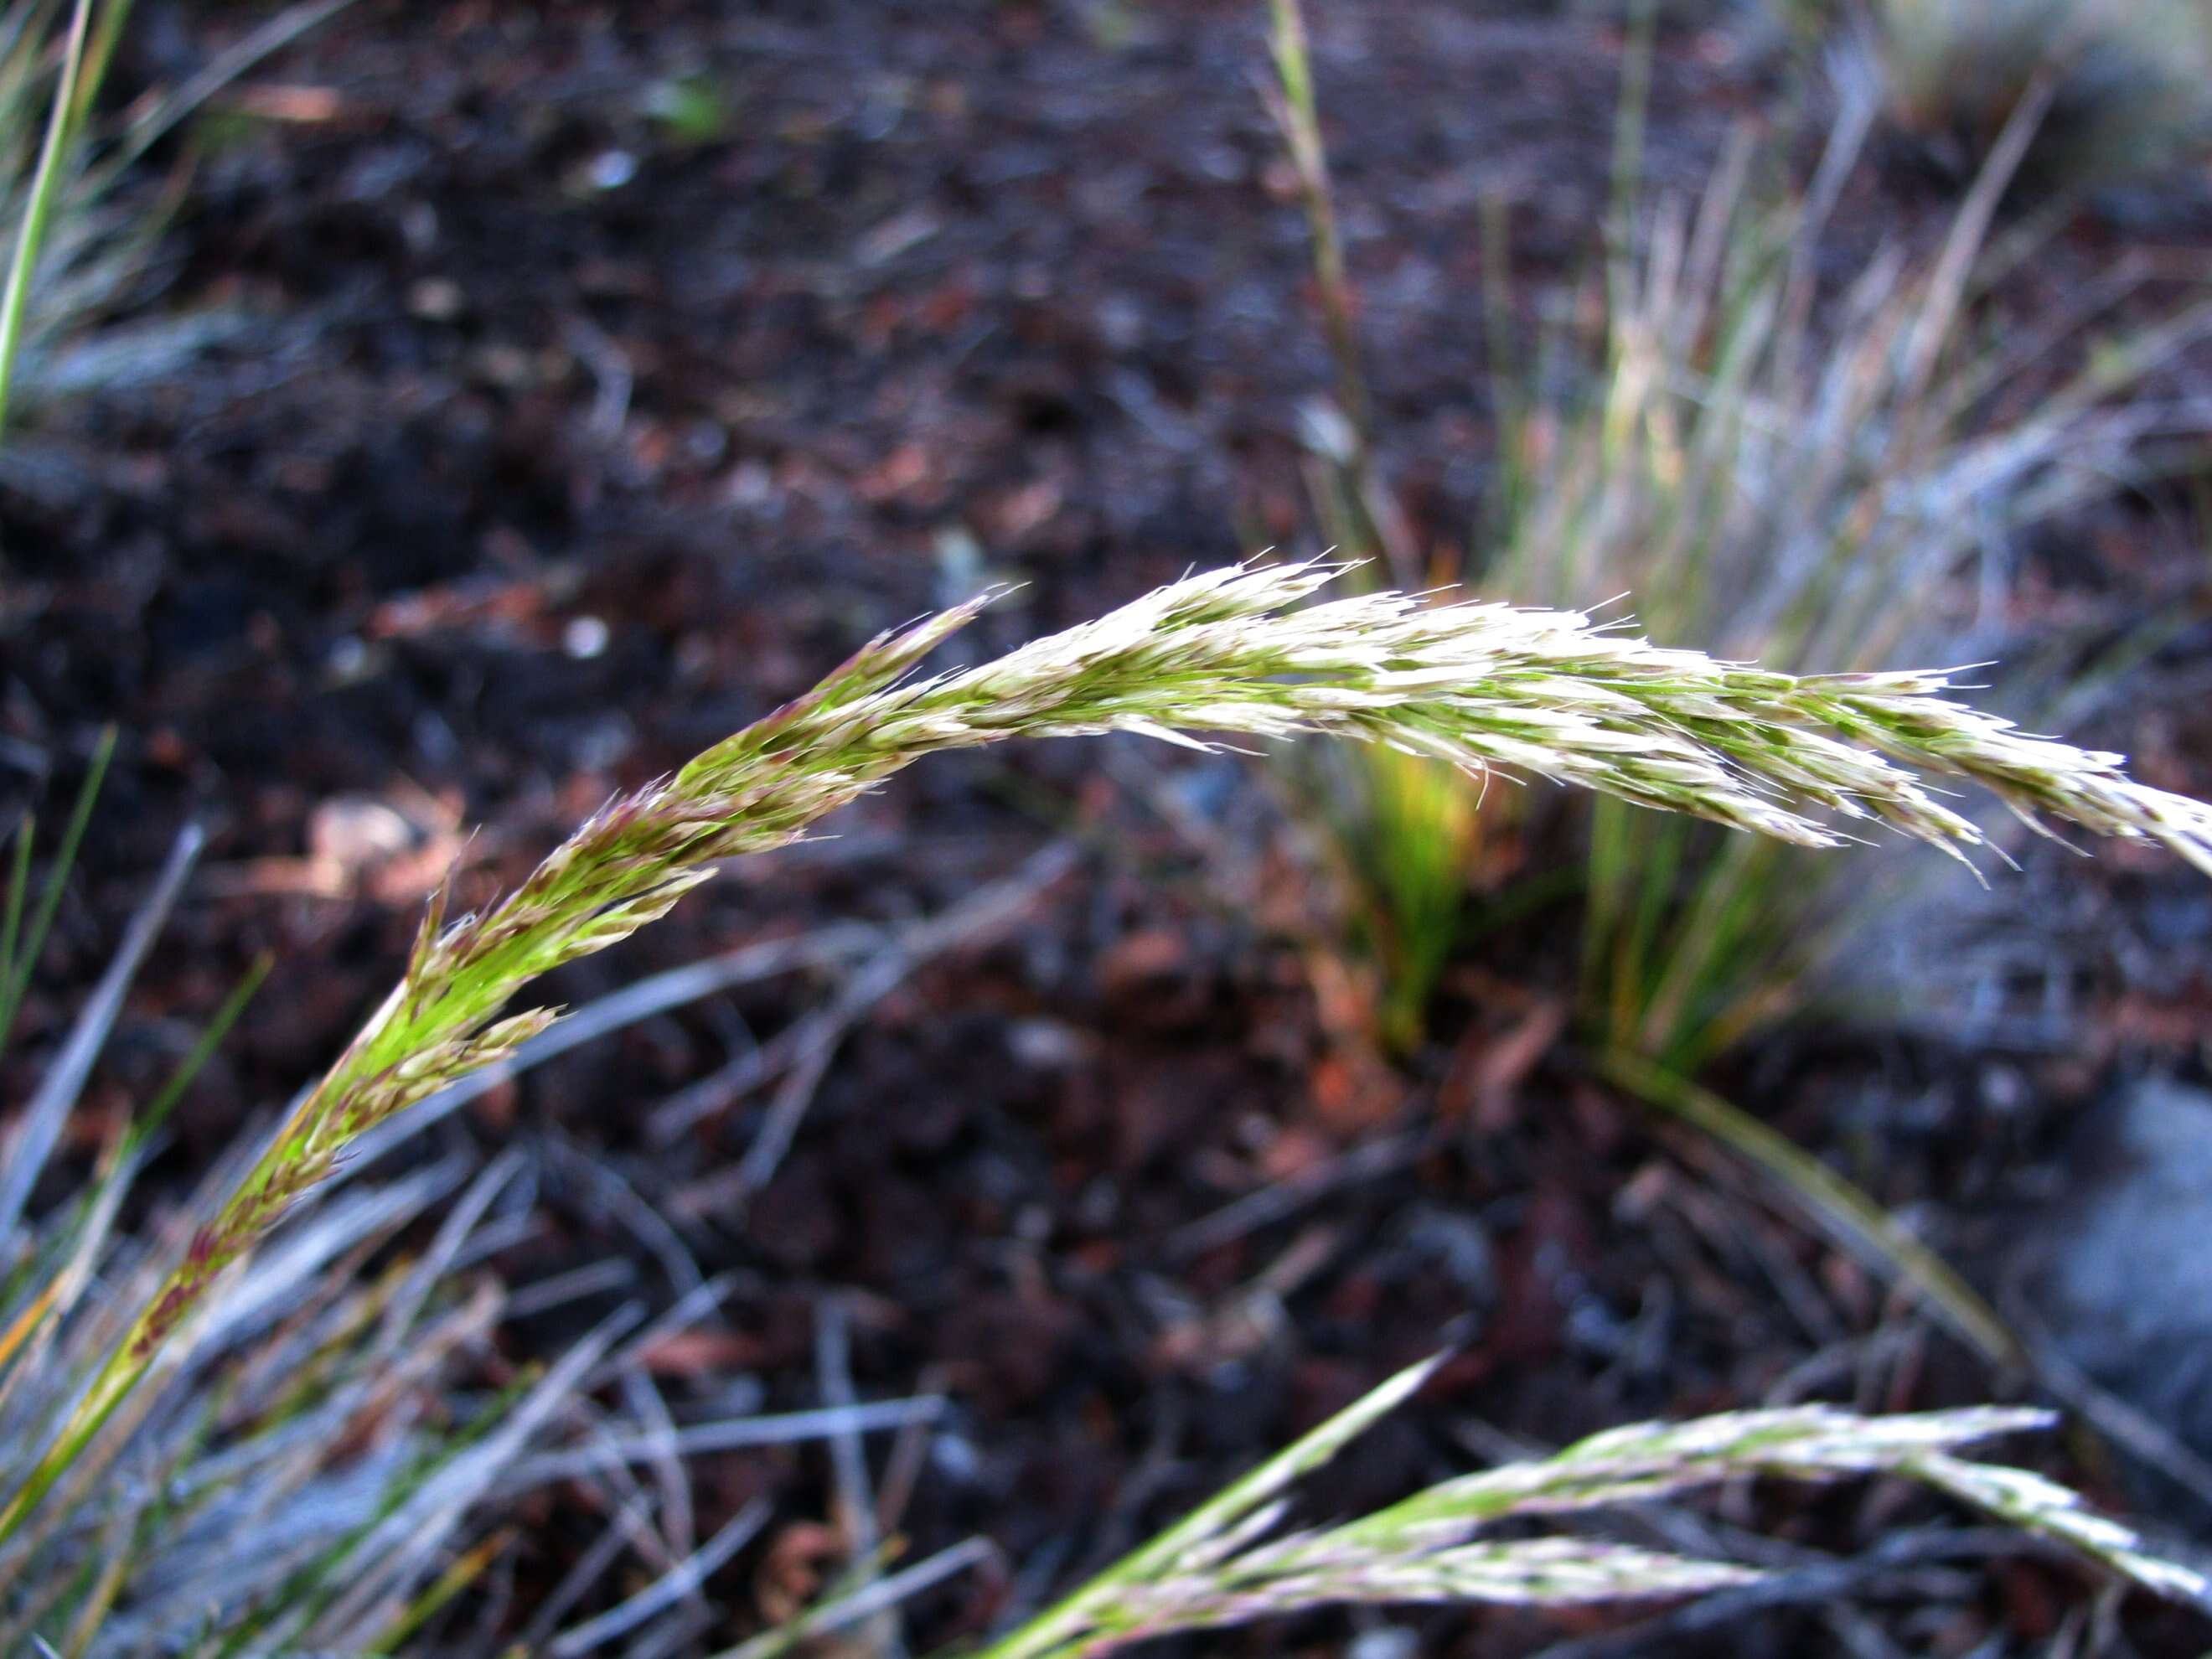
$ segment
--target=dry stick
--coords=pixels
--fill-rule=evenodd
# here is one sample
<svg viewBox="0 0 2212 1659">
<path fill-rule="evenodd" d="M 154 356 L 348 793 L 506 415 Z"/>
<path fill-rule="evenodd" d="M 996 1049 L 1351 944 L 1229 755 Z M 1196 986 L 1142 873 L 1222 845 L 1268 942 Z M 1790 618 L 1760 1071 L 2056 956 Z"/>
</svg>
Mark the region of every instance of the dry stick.
<svg viewBox="0 0 2212 1659">
<path fill-rule="evenodd" d="M 880 1577 L 882 1540 L 876 1517 L 876 1503 L 861 1437 L 848 1430 L 831 1437 L 830 1447 L 840 1520 L 854 1589 L 864 1589 Z M 819 1303 L 817 1316 L 817 1366 L 820 1393 L 826 1407 L 847 1409 L 858 1402 L 851 1376 L 848 1298 L 835 1293 Z M 896 1612 L 888 1608 L 872 1621 L 861 1642 L 878 1659 L 901 1659 L 906 1650 Z"/>
<path fill-rule="evenodd" d="M 757 1498 L 745 1507 L 710 1540 L 639 1594 L 562 1634 L 544 1650 L 554 1659 L 579 1659 L 700 1589 L 710 1575 L 761 1530 L 773 1510 L 767 1498 Z"/>
<path fill-rule="evenodd" d="M 792 1141 L 833 1054 L 848 1030 L 927 960 L 957 945 L 976 943 L 991 937 L 1020 916 L 1031 901 L 1073 865 L 1074 849 L 1061 843 L 1035 855 L 1017 873 L 935 921 L 920 926 L 864 966 L 825 1011 L 775 1097 L 761 1132 L 736 1171 L 741 1191 L 754 1194 L 768 1184 Z"/>
<path fill-rule="evenodd" d="M 486 914 L 448 922 L 447 894 L 434 897 L 400 983 L 283 1127 L 129 1331 L 0 1515 L 0 1540 L 15 1531 L 214 1290 L 364 1134 L 471 1073 L 509 1060 L 556 1018 L 549 1008 L 500 1018 L 508 1000 L 545 972 L 615 943 L 667 912 L 726 858 L 781 846 L 924 755 L 1024 738 L 1133 732 L 1204 747 L 1193 731 L 1278 738 L 1305 732 L 1386 744 L 1480 774 L 1508 767 L 1804 845 L 1833 846 L 1844 838 L 1814 813 L 1888 827 L 1957 853 L 1984 843 L 1978 827 L 1932 795 L 1913 767 L 1980 782 L 2032 822 L 2043 812 L 2100 834 L 2156 839 L 2212 875 L 2212 807 L 2132 781 L 2116 757 L 2027 736 L 2001 719 L 1943 698 L 1953 681 L 1942 672 L 1791 677 L 1649 645 L 1571 613 L 1376 593 L 1304 605 L 1342 567 L 1320 562 L 1216 570 L 1158 590 L 1116 611 L 961 672 L 914 678 L 923 659 L 977 612 L 982 599 L 877 640 L 806 696 L 698 757 L 672 778 L 612 803 L 555 850 L 515 891 Z"/>
<path fill-rule="evenodd" d="M 1307 1205 L 1340 1188 L 1395 1173 L 1415 1162 L 1432 1140 L 1422 1132 L 1399 1132 L 1374 1138 L 1298 1173 L 1272 1182 L 1176 1229 L 1167 1239 L 1166 1252 L 1170 1260 L 1185 1261 L 1288 1218 Z"/>
<path fill-rule="evenodd" d="M 793 938 L 751 943 L 720 956 L 650 975 L 579 1007 L 501 1063 L 469 1073 L 406 1114 L 370 1131 L 351 1146 L 349 1168 L 359 1169 L 419 1131 L 522 1073 L 576 1047 L 722 991 L 806 969 L 827 969 L 863 954 L 884 939 L 884 930 L 866 923 L 837 923 Z"/>
<path fill-rule="evenodd" d="M 742 1192 L 756 1191 L 772 1176 L 832 1054 L 851 1027 L 927 961 L 957 946 L 983 942 L 1016 919 L 1030 901 L 1073 865 L 1073 851 L 1057 843 L 1033 857 L 1013 875 L 985 889 L 945 911 L 894 931 L 830 1002 L 804 1017 L 775 1038 L 672 1096 L 653 1111 L 647 1121 L 647 1134 L 656 1144 L 669 1144 L 704 1120 L 727 1109 L 743 1093 L 781 1072 L 787 1078 L 735 1183 Z"/>
</svg>

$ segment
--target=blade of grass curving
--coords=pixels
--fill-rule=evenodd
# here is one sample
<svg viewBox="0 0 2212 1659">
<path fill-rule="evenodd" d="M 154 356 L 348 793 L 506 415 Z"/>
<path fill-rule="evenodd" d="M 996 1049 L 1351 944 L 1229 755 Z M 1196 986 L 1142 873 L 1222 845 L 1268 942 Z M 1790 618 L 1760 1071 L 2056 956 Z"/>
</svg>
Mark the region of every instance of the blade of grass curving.
<svg viewBox="0 0 2212 1659">
<path fill-rule="evenodd" d="M 7 1151 L 4 1169 L 0 1169 L 0 1236 L 13 1229 L 62 1132 L 64 1123 L 112 1029 L 135 975 L 161 928 L 204 842 L 198 827 L 188 824 L 179 835 L 151 891 L 133 916 L 113 957 L 34 1091 Z"/>
<path fill-rule="evenodd" d="M 264 951 L 255 958 L 245 974 L 204 1024 L 194 1043 L 148 1103 L 135 1115 L 126 1139 L 126 1151 L 136 1152 L 150 1141 L 161 1127 L 176 1104 L 223 1042 L 251 1002 L 274 966 L 274 954 Z"/>
<path fill-rule="evenodd" d="M 2000 1316 L 1939 1255 L 1906 1232 L 1869 1196 L 1788 1139 L 1708 1090 L 1634 1055 L 1619 1052 L 1601 1060 L 1601 1073 L 1633 1096 L 1683 1121 L 1744 1158 L 1772 1181 L 1807 1218 L 1858 1260 L 1890 1279 L 1908 1285 L 1945 1326 L 1993 1363 L 2016 1373 L 2027 1367 L 2027 1352 Z"/>
<path fill-rule="evenodd" d="M 0 438 L 4 438 L 13 373 L 21 348 L 31 284 L 70 149 L 78 82 L 93 6 L 92 0 L 76 0 L 64 43 L 64 56 L 29 193 L 19 225 L 3 289 L 0 289 Z"/>
<path fill-rule="evenodd" d="M 18 946 L 28 892 L 31 862 L 35 840 L 36 822 L 34 815 L 26 811 L 19 820 L 12 835 L 9 878 L 4 894 L 0 896 L 0 1055 L 4 1055 L 11 1022 L 5 1015 L 10 1003 L 9 988 L 15 981 Z"/>
<path fill-rule="evenodd" d="M 365 1656 L 394 1655 L 438 1613 L 474 1583 L 514 1542 L 517 1534 L 510 1529 L 495 1533 L 458 1557 L 433 1583 L 397 1615 L 390 1626 L 364 1649 Z"/>
<path fill-rule="evenodd" d="M 21 934 L 18 952 L 0 966 L 0 1053 L 4 1053 L 28 981 L 59 906 L 67 879 L 82 842 L 117 740 L 117 727 L 106 726 L 95 744 L 86 773 L 36 905 Z M 17 855 L 18 866 L 27 864 L 31 829 L 27 819 Z M 15 890 L 11 885 L 10 919 L 21 908 Z"/>
</svg>

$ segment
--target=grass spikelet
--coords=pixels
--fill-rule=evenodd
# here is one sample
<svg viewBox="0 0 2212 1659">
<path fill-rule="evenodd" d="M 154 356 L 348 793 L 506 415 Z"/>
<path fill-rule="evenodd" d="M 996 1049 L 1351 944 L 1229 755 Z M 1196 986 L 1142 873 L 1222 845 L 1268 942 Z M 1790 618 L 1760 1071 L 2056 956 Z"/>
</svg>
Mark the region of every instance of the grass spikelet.
<svg viewBox="0 0 2212 1659">
<path fill-rule="evenodd" d="M 1218 1627 L 1331 1604 L 1464 1601 L 1540 1607 L 1684 1596 L 1757 1581 L 1754 1570 L 1568 1534 L 1498 1541 L 1478 1535 L 1498 1522 L 1550 1516 L 1667 1496 L 1746 1475 L 1821 1482 L 1889 1473 L 1919 1480 L 2029 1532 L 2060 1541 L 2157 1594 L 2203 1604 L 2212 1591 L 2202 1572 L 2153 1554 L 2130 1528 L 2090 1512 L 2072 1492 L 2026 1471 L 1970 1461 L 1958 1455 L 1969 1444 L 2050 1423 L 2041 1411 L 1984 1408 L 1869 1418 L 1823 1405 L 1733 1413 L 1679 1423 L 1647 1423 L 1607 1431 L 1555 1455 L 1443 1482 L 1399 1504 L 1350 1522 L 1272 1537 L 1285 1510 L 1281 1494 L 1297 1475 L 1316 1468 L 1428 1380 L 1434 1362 L 1401 1373 L 1154 1540 L 986 1650 L 980 1659 L 1085 1659 L 1164 1634 Z"/>
<path fill-rule="evenodd" d="M 403 981 L 287 1121 L 132 1325 L 60 1434 L 0 1510 L 0 1539 L 13 1533 L 228 1272 L 333 1169 L 347 1145 L 436 1091 L 508 1055 L 554 1018 L 547 1010 L 497 1018 L 530 981 L 655 920 L 725 858 L 778 847 L 924 755 L 1017 738 L 1127 732 L 1188 738 L 1329 736 L 1388 745 L 1481 775 L 1503 768 L 1810 847 L 1835 846 L 1846 825 L 1882 825 L 1962 854 L 1983 842 L 1973 823 L 1938 799 L 1915 769 L 1984 784 L 2024 813 L 2044 813 L 2100 834 L 2155 839 L 2212 873 L 2212 807 L 2132 782 L 2113 757 L 2022 734 L 2002 720 L 1949 700 L 1942 672 L 1797 678 L 1654 645 L 1580 614 L 1382 592 L 1319 599 L 1343 567 L 1314 562 L 1216 569 L 1158 589 L 1113 612 L 962 672 L 917 674 L 924 656 L 975 612 L 972 605 L 878 639 L 811 694 L 698 756 L 673 777 L 609 805 L 552 853 L 514 893 L 486 912 L 423 933 Z"/>
</svg>

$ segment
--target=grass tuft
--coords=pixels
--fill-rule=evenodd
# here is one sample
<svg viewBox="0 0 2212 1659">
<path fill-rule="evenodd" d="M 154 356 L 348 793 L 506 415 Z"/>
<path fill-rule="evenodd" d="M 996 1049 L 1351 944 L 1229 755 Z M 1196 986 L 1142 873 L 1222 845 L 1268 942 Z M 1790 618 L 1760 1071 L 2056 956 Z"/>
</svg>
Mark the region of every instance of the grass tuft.
<svg viewBox="0 0 2212 1659">
<path fill-rule="evenodd" d="M 1903 650 L 1985 656 L 2002 649 L 2017 550 L 2030 534 L 2151 474 L 2161 444 L 2197 418 L 2125 396 L 2212 319 L 2201 307 L 2100 343 L 2094 333 L 2135 287 L 2123 279 L 2087 295 L 2049 337 L 1990 343 L 1969 301 L 2021 249 L 1987 246 L 1994 209 L 2017 161 L 2016 147 L 1982 176 L 1931 258 L 1885 253 L 1844 292 L 1824 296 L 1817 280 L 1827 217 L 1858 162 L 1875 112 L 1861 102 L 1844 108 L 1807 192 L 1778 198 L 1756 182 L 1750 137 L 1740 134 L 1695 204 L 1662 198 L 1619 230 L 1597 339 L 1553 338 L 1530 387 L 1503 398 L 1502 465 L 1486 584 L 1533 603 L 1568 604 L 1631 594 L 1642 625 L 1791 670 L 1867 670 Z M 1863 891 L 1842 903 L 1836 866 L 1817 866 L 1783 848 L 1644 825 L 1601 803 L 1592 816 L 1584 917 L 1583 1010 L 1600 1044 L 1689 1074 L 1798 1008 L 1873 906 Z M 2069 373 L 2063 359 L 2079 347 L 2087 366 Z"/>
<path fill-rule="evenodd" d="M 117 314 L 143 300 L 158 235 L 179 194 L 173 188 L 151 202 L 120 187 L 150 150 L 241 74 L 343 8 L 351 0 L 299 0 L 267 18 L 187 84 L 109 121 L 100 117 L 100 98 L 135 0 L 0 0 L 0 233 L 9 246 L 4 283 L 0 284 L 0 439 L 31 406 L 105 387 L 139 383 L 174 366 L 224 330 L 208 317 L 123 322 Z"/>
<path fill-rule="evenodd" d="M 462 1393 L 459 1379 L 485 1360 L 508 1297 L 496 1281 L 462 1267 L 526 1218 L 527 1159 L 511 1152 L 474 1177 L 451 1158 L 393 1179 L 351 1176 L 302 1199 L 272 1247 L 224 1273 L 199 1309 L 195 1340 L 155 1355 L 133 1393 L 63 1462 L 41 1473 L 38 1452 L 64 1437 L 90 1384 L 128 1341 L 133 1312 L 159 1298 L 164 1279 L 257 1149 L 235 1152 L 204 1187 L 135 1235 L 118 1224 L 172 1108 L 240 1014 L 269 964 L 249 971 L 133 1120 L 112 1132 L 75 1193 L 43 1215 L 36 1208 L 67 1119 L 198 854 L 200 836 L 188 829 L 69 1029 L 52 1040 L 0 1158 L 0 1483 L 16 1494 L 47 1491 L 0 1547 L 0 1650 L 124 1659 L 307 1651 L 361 1654 L 401 1650 L 454 1610 L 513 1536 L 487 1524 L 502 1503 L 553 1480 L 574 1482 L 623 1519 L 621 1542 L 661 1567 L 682 1553 L 658 1534 L 689 1525 L 642 1510 L 624 1491 L 627 1462 L 665 1454 L 658 1424 L 591 1404 L 602 1372 L 629 1378 L 635 1349 L 614 1346 L 633 1310 L 538 1376 L 486 1400 Z M 41 880 L 30 821 L 18 824 L 0 896 L 0 989 L 18 1006 L 93 815 L 112 735 L 99 744 Z M 915 1420 L 931 1402 L 891 1402 L 811 1418 L 685 1424 L 684 1443 L 769 1443 Z M 595 1650 L 595 1638 L 547 1626 L 575 1655 Z"/>
<path fill-rule="evenodd" d="M 2032 99 L 2048 101 L 2026 165 L 2028 176 L 2045 185 L 2102 185 L 2142 177 L 2212 153 L 2212 17 L 2197 0 L 1880 0 L 1875 9 L 1877 62 L 1893 118 L 1940 163 L 1968 178 L 1992 151 L 2008 121 Z"/>
</svg>

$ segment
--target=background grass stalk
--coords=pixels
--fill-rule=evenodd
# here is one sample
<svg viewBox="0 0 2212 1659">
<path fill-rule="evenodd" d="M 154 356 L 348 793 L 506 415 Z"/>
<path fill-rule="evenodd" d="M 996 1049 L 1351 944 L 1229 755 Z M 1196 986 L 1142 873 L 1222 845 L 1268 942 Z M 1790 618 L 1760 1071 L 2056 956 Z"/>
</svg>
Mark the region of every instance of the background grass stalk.
<svg viewBox="0 0 2212 1659">
<path fill-rule="evenodd" d="M 4 435 L 15 365 L 20 351 L 33 276 L 54 207 L 58 185 L 69 155 L 83 94 L 81 78 L 93 7 L 91 0 L 75 0 L 46 129 L 9 264 L 4 290 L 0 290 L 0 435 Z"/>
<path fill-rule="evenodd" d="M 1404 1053 L 1419 1046 L 1438 979 L 1460 936 L 1468 872 L 1478 848 L 1480 781 L 1436 762 L 1370 744 L 1304 770 L 1300 780 L 1354 902 L 1353 930 L 1375 975 L 1374 1024 L 1386 1047 Z M 1299 0 L 1271 0 L 1271 50 L 1276 77 L 1261 88 L 1297 181 L 1338 407 L 1308 405 L 1306 486 L 1327 544 L 1346 557 L 1377 557 L 1400 586 L 1416 589 L 1437 580 L 1419 553 L 1409 520 L 1377 465 L 1372 399 L 1358 340 L 1356 297 L 1346 264 L 1322 126 L 1308 33 Z"/>
</svg>

